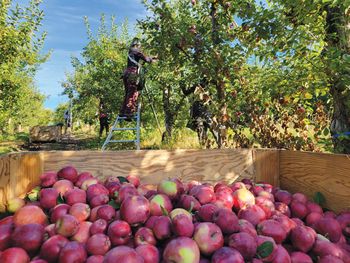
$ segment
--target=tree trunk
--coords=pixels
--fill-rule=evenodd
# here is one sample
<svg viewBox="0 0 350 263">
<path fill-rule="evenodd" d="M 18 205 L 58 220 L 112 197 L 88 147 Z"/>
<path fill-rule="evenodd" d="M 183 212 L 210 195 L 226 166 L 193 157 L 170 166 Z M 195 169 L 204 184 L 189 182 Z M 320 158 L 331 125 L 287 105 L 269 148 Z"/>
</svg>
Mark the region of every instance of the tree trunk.
<svg viewBox="0 0 350 263">
<path fill-rule="evenodd" d="M 326 54 L 328 57 L 328 71 L 330 78 L 330 93 L 333 99 L 333 113 L 330 130 L 333 137 L 334 151 L 338 153 L 350 153 L 350 135 L 340 136 L 343 134 L 350 131 L 350 93 L 348 89 L 350 74 L 349 62 L 345 61 L 345 56 L 350 56 L 350 19 L 345 13 L 345 7 L 327 7 L 326 41 L 327 45 L 326 50 Z M 335 64 L 335 60 L 342 66 L 332 67 L 331 63 Z"/>
<path fill-rule="evenodd" d="M 171 109 L 170 100 L 171 93 L 170 91 L 170 87 L 165 87 L 163 91 L 163 107 L 165 115 L 165 132 L 163 132 L 162 138 L 162 142 L 166 142 L 171 139 L 174 122 L 174 113 Z"/>
</svg>

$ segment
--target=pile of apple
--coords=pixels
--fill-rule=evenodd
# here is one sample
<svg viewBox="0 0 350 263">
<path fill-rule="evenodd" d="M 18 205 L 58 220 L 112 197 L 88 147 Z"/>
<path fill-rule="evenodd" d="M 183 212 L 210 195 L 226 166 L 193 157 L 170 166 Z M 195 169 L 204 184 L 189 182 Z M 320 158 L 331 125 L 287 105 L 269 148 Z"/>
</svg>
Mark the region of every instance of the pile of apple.
<svg viewBox="0 0 350 263">
<path fill-rule="evenodd" d="M 124 177 L 110 177 L 103 182 L 96 178 L 89 172 L 78 173 L 74 167 L 67 166 L 56 172 L 47 172 L 41 175 L 41 185 L 28 193 L 25 200 L 16 198 L 9 202 L 8 210 L 14 214 L 0 220 L 0 263 L 54 263 L 104 262 L 139 263 L 203 263 L 207 262 L 220 263 L 262 262 L 283 263 L 337 263 L 350 263 L 350 212 L 344 212 L 337 215 L 330 211 L 325 212 L 317 203 L 308 200 L 304 194 L 298 193 L 293 194 L 264 183 L 256 184 L 247 179 L 229 185 L 220 182 L 214 185 L 193 181 L 185 183 L 177 179 L 165 179 L 157 185 L 141 184 L 139 178 L 131 175 Z"/>
</svg>

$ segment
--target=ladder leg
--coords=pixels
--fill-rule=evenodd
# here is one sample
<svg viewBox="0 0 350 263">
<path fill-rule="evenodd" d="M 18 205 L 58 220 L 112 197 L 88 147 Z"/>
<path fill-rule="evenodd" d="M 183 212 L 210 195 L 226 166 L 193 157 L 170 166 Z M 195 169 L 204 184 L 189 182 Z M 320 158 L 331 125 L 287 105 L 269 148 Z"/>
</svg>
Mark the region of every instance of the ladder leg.
<svg viewBox="0 0 350 263">
<path fill-rule="evenodd" d="M 140 150 L 140 115 L 141 107 L 141 103 L 139 103 L 137 111 L 137 116 L 136 123 L 137 121 L 136 138 L 136 146 L 137 150 Z"/>
<path fill-rule="evenodd" d="M 104 151 L 106 147 L 110 141 L 113 134 L 113 131 L 117 125 L 119 120 L 119 115 L 118 115 L 111 129 L 110 130 L 110 131 L 103 145 L 101 150 Z"/>
</svg>

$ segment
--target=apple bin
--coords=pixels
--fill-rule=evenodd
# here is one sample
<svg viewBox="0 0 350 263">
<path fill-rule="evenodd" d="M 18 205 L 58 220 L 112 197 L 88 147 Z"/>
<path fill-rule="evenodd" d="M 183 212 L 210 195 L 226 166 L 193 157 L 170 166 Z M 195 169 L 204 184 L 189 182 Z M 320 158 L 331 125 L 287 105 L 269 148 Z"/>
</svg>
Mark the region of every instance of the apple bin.
<svg viewBox="0 0 350 263">
<path fill-rule="evenodd" d="M 34 213 L 40 225 L 22 219 L 11 236 L 13 243 L 25 249 L 29 256 L 38 250 L 39 245 L 23 243 L 19 238 L 32 235 L 43 236 L 44 228 L 55 243 L 72 241 L 63 247 L 62 258 L 69 259 L 75 253 L 86 259 L 86 253 L 91 255 L 91 262 L 102 262 L 101 255 L 105 255 L 104 262 L 112 262 L 117 255 L 132 254 L 137 258 L 139 253 L 146 255 L 155 246 L 147 246 L 144 242 L 155 245 L 158 240 L 164 240 L 167 245 L 162 255 L 171 255 L 173 250 L 184 244 L 200 251 L 203 262 L 211 257 L 212 262 L 230 262 L 228 258 L 243 257 L 234 248 L 250 243 L 252 238 L 258 248 L 265 243 L 274 244 L 274 259 L 263 258 L 251 262 L 269 262 L 278 263 L 275 258 L 283 258 L 287 253 L 296 258 L 302 258 L 313 246 L 313 253 L 319 257 L 318 262 L 350 262 L 350 244 L 344 245 L 349 251 L 349 258 L 338 256 L 335 243 L 344 244 L 349 241 L 339 239 L 342 229 L 330 229 L 332 220 L 335 221 L 335 214 L 329 210 L 322 215 L 309 211 L 317 211 L 317 205 L 310 208 L 307 199 L 322 199 L 322 206 L 337 213 L 350 210 L 350 159 L 345 155 L 303 152 L 269 149 L 224 149 L 222 150 L 156 150 L 134 151 L 65 151 L 13 153 L 0 156 L 0 213 L 5 212 L 7 202 L 17 197 L 24 198 L 34 187 L 51 183 L 40 178 L 43 173 L 51 171 L 58 172 L 58 177 L 68 180 L 56 181 L 54 188 L 43 188 L 40 192 L 40 207 L 47 211 L 56 207 L 60 195 L 64 196 L 65 204 L 61 204 L 60 208 L 51 213 L 51 225 L 46 226 L 48 220 L 41 210 Z M 236 181 L 263 183 L 259 184 L 250 183 L 253 200 L 251 205 L 246 198 L 244 204 L 236 203 L 241 188 L 232 190 L 233 208 L 237 215 L 215 203 L 215 198 L 210 201 L 211 191 L 205 192 L 205 187 L 215 186 L 215 195 L 220 192 L 219 188 L 229 184 L 234 189 Z M 138 177 L 142 184 L 157 185 L 157 190 L 151 195 L 142 194 L 129 196 L 129 191 L 136 191 L 127 186 L 118 185 L 118 192 L 112 191 L 113 199 L 121 205 L 117 213 L 110 205 L 102 206 L 98 204 L 108 202 L 112 194 L 98 182 L 107 182 L 110 178 L 129 175 L 131 179 Z M 196 181 L 202 183 L 201 191 L 197 191 L 195 184 L 180 199 L 167 191 L 167 179 L 173 178 L 172 185 L 178 178 L 179 183 Z M 287 218 L 266 216 L 270 209 L 265 210 L 270 204 L 281 211 L 285 208 L 287 212 L 292 214 L 294 227 L 288 230 L 289 247 L 281 245 L 287 238 L 284 228 Z M 148 215 L 135 218 L 130 209 L 136 202 L 146 205 L 157 218 L 152 223 Z M 139 251 L 121 245 L 127 242 L 119 237 L 121 231 L 131 232 L 129 224 L 139 228 L 133 228 L 135 242 Z M 191 214 L 178 214 L 177 208 L 173 206 L 175 199 L 190 211 L 197 205 L 206 208 L 196 214 L 199 219 L 193 220 Z M 216 246 L 206 247 L 203 231 L 207 233 L 211 231 L 224 233 L 225 241 L 220 237 Z M 262 187 L 266 189 L 268 183 L 272 193 L 265 190 L 265 194 L 274 195 L 274 203 L 265 202 L 264 196 L 254 193 Z M 334 248 L 318 237 L 315 242 L 316 232 L 327 237 Z M 14 244 L 7 254 L 24 253 Z M 66 171 L 59 173 L 67 167 L 72 166 L 78 171 L 79 175 Z M 237 216 L 244 221 L 249 221 L 249 225 L 238 225 Z M 171 228 L 177 238 L 171 240 L 167 229 Z M 161 207 L 157 206 L 159 200 L 168 200 Z M 259 235 L 253 238 L 249 231 L 255 232 L 255 227 Z M 247 250 L 245 255 L 251 254 L 248 258 L 252 259 L 255 253 Z M 9 226 L 3 226 L 2 231 L 10 231 Z M 346 223 L 350 229 L 349 211 Z M 211 206 L 217 209 L 211 215 Z M 120 217 L 129 223 L 114 219 Z M 137 191 L 149 191 L 140 187 Z M 252 251 L 256 251 L 257 247 L 249 247 Z M 264 218 L 259 219 L 259 214 L 264 214 Z M 147 242 L 140 237 L 148 237 Z M 184 225 L 193 227 L 184 229 Z M 204 220 L 209 216 L 211 220 Z M 252 214 L 256 221 L 252 220 Z"/>
</svg>

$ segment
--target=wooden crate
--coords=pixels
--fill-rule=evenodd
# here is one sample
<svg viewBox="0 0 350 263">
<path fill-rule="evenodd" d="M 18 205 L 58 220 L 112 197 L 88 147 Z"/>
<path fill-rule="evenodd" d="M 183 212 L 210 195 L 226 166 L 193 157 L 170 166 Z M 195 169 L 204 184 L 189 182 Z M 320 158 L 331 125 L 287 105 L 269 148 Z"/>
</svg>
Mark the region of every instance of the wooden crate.
<svg viewBox="0 0 350 263">
<path fill-rule="evenodd" d="M 231 182 L 245 178 L 250 178 L 256 181 L 264 181 L 292 192 L 303 192 L 311 198 L 319 191 L 326 197 L 326 207 L 338 211 L 350 208 L 350 160 L 348 156 L 341 155 L 258 149 L 228 149 L 226 150 L 178 150 L 170 151 L 162 150 L 101 152 L 97 151 L 73 151 L 39 152 L 17 153 L 0 156 L 0 211 L 4 211 L 7 200 L 17 196 L 23 197 L 29 190 L 40 182 L 40 174 L 45 171 L 56 171 L 66 165 L 74 165 L 79 172 L 89 171 L 99 178 L 103 179 L 111 175 L 118 176 L 132 174 L 138 175 L 144 183 L 157 184 L 162 178 L 176 177 L 184 181 L 195 180 L 214 183 L 220 181 Z"/>
</svg>

